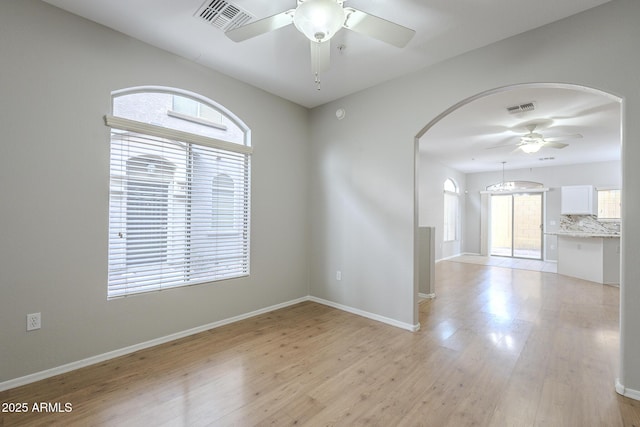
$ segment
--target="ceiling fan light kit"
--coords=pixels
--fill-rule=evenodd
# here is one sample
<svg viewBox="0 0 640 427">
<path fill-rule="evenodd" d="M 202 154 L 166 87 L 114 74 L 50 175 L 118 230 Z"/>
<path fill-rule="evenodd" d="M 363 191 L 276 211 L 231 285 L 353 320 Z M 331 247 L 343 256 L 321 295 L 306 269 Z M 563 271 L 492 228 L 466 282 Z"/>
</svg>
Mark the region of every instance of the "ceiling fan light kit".
<svg viewBox="0 0 640 427">
<path fill-rule="evenodd" d="M 544 147 L 560 149 L 567 147 L 569 144 L 559 142 L 555 142 L 559 140 L 577 138 L 582 138 L 582 135 L 578 134 L 561 136 L 562 137 L 546 138 L 542 134 L 534 132 L 538 124 L 535 123 L 526 125 L 528 133 L 520 137 L 519 141 L 516 145 L 516 149 L 520 149 L 523 153 L 530 154 L 537 153 L 540 149 Z M 486 149 L 490 149 L 513 146 L 512 144 L 507 144 L 490 147 Z"/>
<path fill-rule="evenodd" d="M 293 16 L 293 22 L 297 29 L 313 42 L 324 42 L 329 40 L 342 28 L 345 18 L 345 13 L 341 3 L 334 0 L 306 0 L 297 7 Z"/>
<path fill-rule="evenodd" d="M 538 152 L 540 150 L 544 144 L 536 142 L 529 142 L 531 143 L 527 143 L 520 146 L 521 150 L 525 153 L 530 154 Z"/>
<path fill-rule="evenodd" d="M 537 153 L 541 148 L 545 146 L 558 149 L 565 148 L 569 144 L 554 142 L 559 139 L 580 138 L 583 136 L 578 134 L 572 135 L 567 135 L 563 137 L 553 138 L 545 138 L 542 134 L 534 132 L 538 124 L 531 124 L 527 126 L 529 133 L 521 137 L 519 147 L 523 152 L 528 154 Z"/>
</svg>

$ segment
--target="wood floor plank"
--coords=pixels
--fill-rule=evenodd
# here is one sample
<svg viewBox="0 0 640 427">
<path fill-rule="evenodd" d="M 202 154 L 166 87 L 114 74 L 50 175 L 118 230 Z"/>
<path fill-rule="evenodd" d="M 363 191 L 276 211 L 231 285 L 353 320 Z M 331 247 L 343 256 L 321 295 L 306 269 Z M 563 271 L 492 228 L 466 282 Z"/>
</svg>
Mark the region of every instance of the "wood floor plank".
<svg viewBox="0 0 640 427">
<path fill-rule="evenodd" d="M 612 384 L 617 375 L 619 334 L 619 289 L 548 273 L 443 261 L 436 265 L 436 298 L 419 303 L 421 331 L 412 333 L 309 301 L 31 384 L 0 393 L 0 402 L 71 403 L 73 411 L 56 413 L 0 413 L 0 426 L 224 426 L 274 425 L 343 426 L 377 425 L 382 426 L 640 426 L 640 403 L 617 395 Z"/>
</svg>

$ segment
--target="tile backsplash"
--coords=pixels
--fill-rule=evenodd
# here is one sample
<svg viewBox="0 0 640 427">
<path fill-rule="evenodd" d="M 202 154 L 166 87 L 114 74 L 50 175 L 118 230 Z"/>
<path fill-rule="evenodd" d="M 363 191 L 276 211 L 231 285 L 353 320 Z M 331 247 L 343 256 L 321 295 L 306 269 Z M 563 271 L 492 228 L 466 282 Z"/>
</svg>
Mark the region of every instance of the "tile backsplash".
<svg viewBox="0 0 640 427">
<path fill-rule="evenodd" d="M 560 215 L 560 229 L 564 231 L 581 232 L 597 233 L 616 234 L 620 233 L 620 221 L 610 221 L 604 222 L 598 221 L 596 215 Z"/>
</svg>

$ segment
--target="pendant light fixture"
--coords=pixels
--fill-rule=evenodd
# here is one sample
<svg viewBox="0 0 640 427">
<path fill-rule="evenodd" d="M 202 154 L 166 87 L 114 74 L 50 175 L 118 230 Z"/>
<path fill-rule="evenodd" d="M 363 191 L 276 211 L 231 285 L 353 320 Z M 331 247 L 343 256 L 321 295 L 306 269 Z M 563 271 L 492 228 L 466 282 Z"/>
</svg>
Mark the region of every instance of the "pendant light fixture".
<svg viewBox="0 0 640 427">
<path fill-rule="evenodd" d="M 506 161 L 502 161 L 502 178 L 501 182 L 487 186 L 486 189 L 488 191 L 500 193 L 508 193 L 518 191 L 528 192 L 535 191 L 541 191 L 545 186 L 541 183 L 529 181 L 505 181 L 505 167 Z"/>
</svg>

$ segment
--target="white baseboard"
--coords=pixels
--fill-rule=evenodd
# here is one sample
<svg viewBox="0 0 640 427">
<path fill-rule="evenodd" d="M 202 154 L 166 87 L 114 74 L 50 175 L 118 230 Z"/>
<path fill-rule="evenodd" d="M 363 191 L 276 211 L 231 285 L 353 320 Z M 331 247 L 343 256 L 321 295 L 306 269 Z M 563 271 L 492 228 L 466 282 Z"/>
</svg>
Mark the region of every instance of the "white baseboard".
<svg viewBox="0 0 640 427">
<path fill-rule="evenodd" d="M 632 389 L 629 389 L 622 385 L 619 378 L 617 378 L 615 382 L 615 389 L 617 393 L 624 396 L 635 400 L 639 400 L 640 402 L 640 391 Z"/>
<path fill-rule="evenodd" d="M 435 263 L 439 263 L 439 262 L 448 260 L 460 256 L 460 254 L 456 254 L 458 255 L 453 255 L 446 257 L 445 257 L 435 260 Z"/>
<path fill-rule="evenodd" d="M 296 299 L 211 323 L 147 341 L 63 365 L 6 381 L 0 383 L 0 392 L 35 382 L 115 358 L 192 335 L 253 317 L 276 310 L 307 301 L 311 301 L 325 305 L 397 327 L 414 332 L 420 330 L 420 324 L 414 325 L 409 324 L 354 308 L 311 296 L 307 296 Z"/>
<path fill-rule="evenodd" d="M 424 294 L 426 293 L 420 293 L 418 294 L 419 298 L 428 299 L 432 299 L 436 298 L 436 294 L 434 293 Z"/>
<path fill-rule="evenodd" d="M 461 252 L 461 253 L 456 254 L 445 257 L 435 260 L 436 263 L 459 257 L 460 256 L 480 256 L 480 254 L 478 253 L 465 252 Z"/>
<path fill-rule="evenodd" d="M 382 316 L 362 310 L 316 297 L 310 296 L 308 300 L 325 305 L 367 318 L 391 325 L 396 327 L 414 332 L 418 331 L 420 328 L 420 324 L 413 325 Z"/>
<path fill-rule="evenodd" d="M 182 338 L 242 320 L 309 300 L 308 296 L 264 308 L 247 313 L 197 327 L 126 347 L 80 360 L 56 367 L 6 381 L 0 383 L 0 391 L 6 390 L 38 381 L 75 370 L 111 359 Z"/>
</svg>

